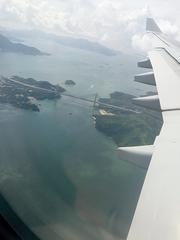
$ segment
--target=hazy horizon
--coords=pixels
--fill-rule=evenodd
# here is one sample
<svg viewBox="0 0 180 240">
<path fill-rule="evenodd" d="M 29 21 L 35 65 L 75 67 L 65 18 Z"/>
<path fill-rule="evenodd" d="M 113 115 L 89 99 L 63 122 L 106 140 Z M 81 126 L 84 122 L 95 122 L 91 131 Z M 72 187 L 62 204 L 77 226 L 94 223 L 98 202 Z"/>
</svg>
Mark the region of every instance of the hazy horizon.
<svg viewBox="0 0 180 240">
<path fill-rule="evenodd" d="M 87 1 L 77 0 L 60 1 L 54 0 L 42 0 L 38 1 L 30 0 L 0 0 L 0 25 L 1 29 L 16 29 L 23 30 L 34 29 L 57 34 L 58 35 L 63 35 L 83 38 L 99 42 L 108 47 L 125 52 L 144 49 L 144 40 L 143 36 L 145 28 L 145 20 L 147 16 L 152 16 L 156 19 L 163 31 L 172 35 L 177 39 L 180 39 L 178 29 L 180 29 L 180 18 L 178 14 L 177 8 L 173 9 L 172 4 L 169 0 L 165 3 L 161 0 L 157 2 L 154 0 L 148 1 L 137 0 L 130 3 L 124 0 L 120 1 L 114 0 L 101 0 L 97 2 L 94 0 L 85 0 Z M 176 1 L 176 5 L 178 6 L 178 1 Z"/>
</svg>

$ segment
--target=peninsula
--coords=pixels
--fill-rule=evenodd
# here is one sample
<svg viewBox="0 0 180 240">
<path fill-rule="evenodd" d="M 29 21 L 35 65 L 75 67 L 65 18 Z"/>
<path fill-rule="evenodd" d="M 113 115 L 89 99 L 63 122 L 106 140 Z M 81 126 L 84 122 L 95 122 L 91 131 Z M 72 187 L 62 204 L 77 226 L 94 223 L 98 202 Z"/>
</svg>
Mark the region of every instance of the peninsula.
<svg viewBox="0 0 180 240">
<path fill-rule="evenodd" d="M 145 109 L 137 106 L 132 103 L 132 100 L 135 96 L 127 94 L 120 92 L 115 92 L 110 94 L 110 98 L 103 98 L 99 99 L 99 102 L 105 103 L 116 106 L 123 107 L 135 110 L 140 113 L 137 114 L 132 112 L 127 112 L 119 110 L 106 107 L 100 103 L 94 114 L 96 127 L 97 129 L 113 139 L 118 146 L 126 146 L 141 145 L 152 144 L 155 138 L 158 134 L 161 128 L 162 124 L 162 119 L 160 113 Z"/>
</svg>

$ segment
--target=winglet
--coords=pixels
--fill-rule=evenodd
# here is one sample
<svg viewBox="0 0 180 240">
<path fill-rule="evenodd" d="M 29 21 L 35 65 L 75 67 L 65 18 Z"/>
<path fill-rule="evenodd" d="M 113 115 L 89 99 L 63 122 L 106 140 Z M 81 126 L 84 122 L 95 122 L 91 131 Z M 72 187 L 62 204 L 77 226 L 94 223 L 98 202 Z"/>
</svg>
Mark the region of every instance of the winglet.
<svg viewBox="0 0 180 240">
<path fill-rule="evenodd" d="M 156 22 L 155 22 L 153 18 L 147 18 L 146 25 L 146 31 L 154 32 L 161 33 L 162 33 L 161 29 L 159 27 Z"/>
</svg>

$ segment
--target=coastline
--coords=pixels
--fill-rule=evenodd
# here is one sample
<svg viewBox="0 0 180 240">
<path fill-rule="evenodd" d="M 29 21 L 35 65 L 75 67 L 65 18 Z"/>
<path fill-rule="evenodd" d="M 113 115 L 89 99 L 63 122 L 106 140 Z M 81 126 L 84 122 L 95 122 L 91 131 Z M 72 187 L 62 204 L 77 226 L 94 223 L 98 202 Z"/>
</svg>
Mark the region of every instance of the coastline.
<svg viewBox="0 0 180 240">
<path fill-rule="evenodd" d="M 97 130 L 103 133 L 107 136 L 112 138 L 115 143 L 119 146 L 124 146 L 143 145 L 152 144 L 155 138 L 158 134 L 161 128 L 161 117 L 158 113 L 151 111 L 151 115 L 149 113 L 150 111 L 145 110 L 144 108 L 138 107 L 131 102 L 131 99 L 135 96 L 119 92 L 115 92 L 110 95 L 110 98 L 104 98 L 99 100 L 100 102 L 105 103 L 111 104 L 117 106 L 130 108 L 136 110 L 140 112 L 139 114 L 133 113 L 124 112 L 120 110 L 109 109 L 105 107 L 100 105 L 96 110 L 96 114 L 94 115 L 95 119 L 95 126 Z"/>
<path fill-rule="evenodd" d="M 6 77 L 1 76 L 0 81 L 0 103 L 6 103 L 10 104 L 15 107 L 28 110 L 39 112 L 40 110 L 38 102 L 40 100 L 53 100 L 61 98 L 61 93 L 65 91 L 66 90 L 58 85 L 54 85 L 50 83 L 47 81 L 38 81 L 32 78 L 24 78 L 17 76 L 13 76 L 9 78 L 4 78 Z"/>
</svg>

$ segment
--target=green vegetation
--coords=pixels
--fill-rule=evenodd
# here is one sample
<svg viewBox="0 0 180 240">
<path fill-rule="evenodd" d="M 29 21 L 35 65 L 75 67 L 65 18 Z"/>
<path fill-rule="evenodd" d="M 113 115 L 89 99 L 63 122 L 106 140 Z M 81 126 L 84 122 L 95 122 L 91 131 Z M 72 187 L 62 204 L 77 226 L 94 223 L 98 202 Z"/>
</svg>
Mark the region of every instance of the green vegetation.
<svg viewBox="0 0 180 240">
<path fill-rule="evenodd" d="M 72 80 L 66 80 L 65 83 L 65 85 L 76 85 L 76 83 Z"/>
<path fill-rule="evenodd" d="M 36 111 L 40 111 L 39 106 L 39 105 L 36 100 L 43 100 L 47 99 L 49 100 L 58 99 L 61 97 L 61 93 L 65 91 L 65 89 L 58 85 L 54 85 L 46 81 L 38 81 L 32 78 L 27 78 L 27 79 L 20 77 L 16 76 L 12 76 L 14 77 L 8 78 L 1 77 L 0 80 L 0 103 L 8 103 L 16 107 L 28 110 Z"/>
<path fill-rule="evenodd" d="M 114 116 L 109 116 L 97 114 L 96 117 L 96 128 L 100 131 L 104 133 L 108 136 L 113 138 L 113 139 L 117 144 L 119 146 L 128 146 L 137 145 L 152 144 L 155 138 L 158 134 L 160 130 L 161 126 L 161 118 L 160 114 L 152 111 L 148 111 L 136 106 L 131 103 L 131 99 L 135 96 L 116 92 L 112 94 L 110 99 L 100 99 L 101 102 L 104 102 L 118 106 L 130 108 L 134 110 L 137 110 L 142 113 L 137 114 L 131 113 L 126 113 L 118 110 L 107 110 L 115 114 Z"/>
</svg>

